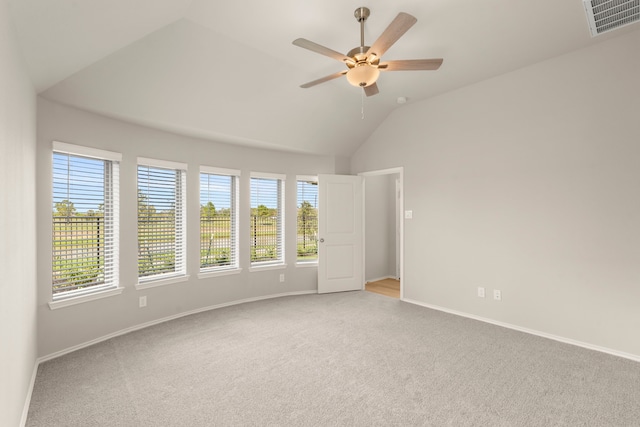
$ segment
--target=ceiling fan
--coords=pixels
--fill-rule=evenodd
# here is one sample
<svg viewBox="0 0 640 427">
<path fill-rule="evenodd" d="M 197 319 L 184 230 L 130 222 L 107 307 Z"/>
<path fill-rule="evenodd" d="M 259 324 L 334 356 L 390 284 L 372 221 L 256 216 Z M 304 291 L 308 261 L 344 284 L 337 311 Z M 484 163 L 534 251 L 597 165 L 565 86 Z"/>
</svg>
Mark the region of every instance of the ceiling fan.
<svg viewBox="0 0 640 427">
<path fill-rule="evenodd" d="M 347 69 L 301 85 L 302 88 L 307 88 L 338 78 L 345 74 L 350 85 L 363 88 L 366 95 L 370 96 L 380 93 L 376 82 L 381 71 L 433 70 L 437 70 L 441 65 L 444 59 L 389 60 L 391 61 L 380 62 L 383 54 L 407 31 L 417 22 L 416 18 L 404 12 L 399 13 L 372 46 L 364 46 L 364 23 L 370 15 L 370 10 L 365 7 L 360 7 L 355 10 L 354 15 L 356 19 L 360 24 L 360 46 L 354 48 L 345 55 L 323 46 L 300 37 L 292 42 L 295 45 L 346 63 Z"/>
</svg>

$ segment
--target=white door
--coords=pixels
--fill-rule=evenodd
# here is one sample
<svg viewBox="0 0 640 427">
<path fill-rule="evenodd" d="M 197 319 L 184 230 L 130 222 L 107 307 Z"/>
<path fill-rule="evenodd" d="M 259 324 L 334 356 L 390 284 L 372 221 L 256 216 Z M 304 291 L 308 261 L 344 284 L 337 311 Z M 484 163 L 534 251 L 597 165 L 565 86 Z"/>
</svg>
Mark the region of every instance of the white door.
<svg viewBox="0 0 640 427">
<path fill-rule="evenodd" d="M 318 293 L 324 293 L 357 290 L 363 289 L 363 209 L 362 178 L 358 176 L 334 175 L 319 175 L 319 226 L 318 289 Z"/>
</svg>

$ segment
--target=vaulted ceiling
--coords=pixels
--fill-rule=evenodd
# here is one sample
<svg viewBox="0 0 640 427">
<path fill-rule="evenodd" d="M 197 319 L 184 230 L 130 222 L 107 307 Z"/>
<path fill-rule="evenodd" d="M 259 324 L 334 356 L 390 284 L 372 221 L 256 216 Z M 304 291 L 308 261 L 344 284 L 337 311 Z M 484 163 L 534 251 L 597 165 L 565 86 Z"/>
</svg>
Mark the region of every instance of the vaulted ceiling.
<svg viewBox="0 0 640 427">
<path fill-rule="evenodd" d="M 637 30 L 637 24 L 592 39 L 581 0 L 304 0 L 280 0 L 272 3 L 259 0 L 216 1 L 208 0 L 11 0 L 13 19 L 30 75 L 40 95 L 48 99 L 100 114 L 177 133 L 230 143 L 327 155 L 350 156 L 394 109 L 401 108 L 396 99 L 405 96 L 410 104 L 596 43 L 626 31 Z M 343 53 L 360 44 L 360 29 L 352 13 L 360 5 L 372 10 L 365 26 L 365 43 L 370 45 L 401 10 L 415 16 L 419 21 L 384 55 L 384 59 L 445 58 L 439 71 L 409 71 L 382 73 L 378 81 L 379 95 L 363 98 L 361 89 L 350 86 L 344 77 L 305 90 L 299 84 L 345 69 L 345 65 L 291 44 L 294 39 L 302 37 Z"/>
</svg>

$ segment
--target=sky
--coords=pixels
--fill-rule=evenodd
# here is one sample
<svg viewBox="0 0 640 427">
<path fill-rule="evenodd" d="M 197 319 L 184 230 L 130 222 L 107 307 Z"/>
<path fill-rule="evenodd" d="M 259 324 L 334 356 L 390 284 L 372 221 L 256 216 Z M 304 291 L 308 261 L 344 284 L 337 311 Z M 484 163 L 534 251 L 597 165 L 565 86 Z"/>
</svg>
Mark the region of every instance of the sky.
<svg viewBox="0 0 640 427">
<path fill-rule="evenodd" d="M 70 200 L 78 212 L 85 213 L 89 210 L 97 211 L 105 199 L 105 160 L 83 157 L 53 152 L 53 207 L 64 200 Z M 167 169 L 140 166 L 138 170 L 138 188 L 149 197 L 150 203 L 160 210 L 170 207 L 175 197 L 175 171 Z M 233 177 L 214 174 L 200 173 L 200 204 L 204 205 L 211 201 L 217 209 L 226 209 L 232 205 Z M 252 178 L 250 190 L 252 208 L 263 205 L 271 209 L 277 209 L 278 179 Z M 297 181 L 297 207 L 305 200 L 313 206 L 317 208 L 318 187 L 306 181 Z"/>
<path fill-rule="evenodd" d="M 213 203 L 216 209 L 228 209 L 231 205 L 233 186 L 233 176 L 218 175 L 205 173 L 200 173 L 200 206 L 205 205 L 210 201 Z"/>
<path fill-rule="evenodd" d="M 105 161 L 96 159 L 74 156 L 63 153 L 57 153 L 53 152 L 53 210 L 57 203 L 67 200 L 71 201 L 78 212 L 84 213 L 90 210 L 98 211 L 100 205 L 104 204 L 105 192 L 104 184 L 105 170 Z"/>
</svg>

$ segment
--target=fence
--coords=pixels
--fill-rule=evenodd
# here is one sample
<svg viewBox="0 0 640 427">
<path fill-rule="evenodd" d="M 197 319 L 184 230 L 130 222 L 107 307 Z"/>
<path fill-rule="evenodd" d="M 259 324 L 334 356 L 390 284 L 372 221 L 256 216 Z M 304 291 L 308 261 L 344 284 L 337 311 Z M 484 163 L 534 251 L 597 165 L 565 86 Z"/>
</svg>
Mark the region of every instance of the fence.
<svg viewBox="0 0 640 427">
<path fill-rule="evenodd" d="M 281 253 L 281 249 L 279 244 L 278 227 L 279 218 L 276 216 L 269 216 L 251 215 L 251 262 L 260 262 L 278 260 Z"/>
<path fill-rule="evenodd" d="M 232 265 L 234 261 L 234 245 L 232 241 L 232 224 L 231 217 L 227 216 L 215 216 L 211 217 L 201 217 L 200 222 L 200 262 L 201 268 Z"/>
<path fill-rule="evenodd" d="M 163 211 L 138 217 L 138 276 L 143 277 L 174 272 L 176 268 L 176 256 L 180 257 L 184 255 L 176 249 L 176 233 L 183 231 L 181 230 L 176 230 L 176 221 L 174 211 Z"/>
<path fill-rule="evenodd" d="M 53 216 L 53 249 L 52 253 L 53 279 L 53 294 L 57 293 L 104 284 L 104 234 L 104 218 L 100 216 L 74 217 L 67 217 Z"/>
<path fill-rule="evenodd" d="M 53 216 L 53 294 L 104 284 L 105 225 L 103 216 Z M 139 244 L 139 272 L 142 276 L 173 269 L 175 261 L 175 241 L 171 236 L 175 227 L 173 218 L 162 218 L 156 217 L 143 224 L 139 224 L 141 234 Z M 201 267 L 231 265 L 234 260 L 234 247 L 231 217 L 218 217 L 203 217 L 200 221 L 200 247 Z M 251 262 L 278 260 L 278 217 L 251 215 Z M 297 229 L 297 260 L 312 259 L 317 258 L 317 215 L 299 215 Z"/>
<path fill-rule="evenodd" d="M 233 236 L 231 218 L 227 216 L 215 216 L 213 217 L 201 217 L 200 224 L 200 247 L 201 267 L 232 265 L 234 246 L 232 240 Z M 251 262 L 257 262 L 278 260 L 278 216 L 270 216 L 252 215 L 250 220 L 251 226 L 250 230 L 251 246 Z M 297 259 L 315 259 L 317 255 L 317 215 L 303 215 L 298 216 L 297 235 Z"/>
</svg>

